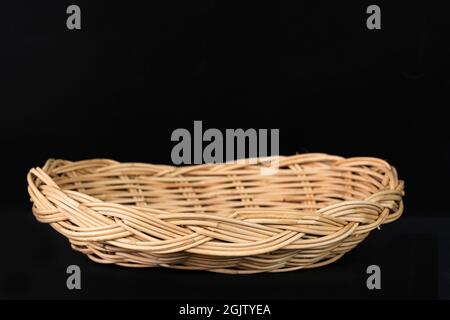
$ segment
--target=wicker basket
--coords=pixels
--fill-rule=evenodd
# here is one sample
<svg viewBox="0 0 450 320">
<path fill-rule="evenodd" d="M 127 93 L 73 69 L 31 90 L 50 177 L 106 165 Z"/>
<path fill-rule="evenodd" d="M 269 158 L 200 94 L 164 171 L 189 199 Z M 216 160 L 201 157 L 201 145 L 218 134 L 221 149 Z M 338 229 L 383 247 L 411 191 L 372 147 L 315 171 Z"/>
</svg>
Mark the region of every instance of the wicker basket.
<svg viewBox="0 0 450 320">
<path fill-rule="evenodd" d="M 233 274 L 288 271 L 322 266 L 336 261 L 359 243 L 373 230 L 400 217 L 403 210 L 403 182 L 397 179 L 396 170 L 386 162 L 375 158 L 345 158 L 323 154 L 304 154 L 295 156 L 259 159 L 257 163 L 240 163 L 210 164 L 180 167 L 134 163 L 123 163 L 101 159 L 74 162 L 49 159 L 43 168 L 33 168 L 28 175 L 28 189 L 33 205 L 33 213 L 40 222 L 47 223 L 70 240 L 73 249 L 80 251 L 96 262 L 131 267 L 152 267 L 159 266 L 182 269 L 203 270 Z M 274 175 L 260 175 L 260 169 L 276 159 L 280 168 Z"/>
</svg>

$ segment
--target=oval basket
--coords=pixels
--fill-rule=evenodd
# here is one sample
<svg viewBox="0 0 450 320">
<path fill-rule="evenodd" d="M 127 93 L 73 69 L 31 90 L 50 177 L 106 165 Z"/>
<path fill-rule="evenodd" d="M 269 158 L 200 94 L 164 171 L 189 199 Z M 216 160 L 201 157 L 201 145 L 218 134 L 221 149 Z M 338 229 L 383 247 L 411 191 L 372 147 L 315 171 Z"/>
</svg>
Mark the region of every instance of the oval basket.
<svg viewBox="0 0 450 320">
<path fill-rule="evenodd" d="M 365 157 L 345 158 L 323 154 L 303 154 L 293 156 L 268 158 L 236 163 L 194 165 L 181 167 L 135 163 L 120 163 L 112 160 L 98 159 L 73 162 L 51 159 L 41 168 L 32 168 L 28 175 L 28 189 L 33 205 L 33 212 L 37 220 L 50 225 L 69 240 L 73 249 L 80 251 L 96 262 L 131 267 L 165 267 L 237 274 L 265 272 L 278 272 L 323 266 L 337 260 L 363 240 L 373 230 L 400 217 L 403 211 L 403 182 L 398 180 L 396 170 L 383 160 Z M 278 170 L 269 175 L 260 173 L 270 165 L 278 165 Z"/>
</svg>

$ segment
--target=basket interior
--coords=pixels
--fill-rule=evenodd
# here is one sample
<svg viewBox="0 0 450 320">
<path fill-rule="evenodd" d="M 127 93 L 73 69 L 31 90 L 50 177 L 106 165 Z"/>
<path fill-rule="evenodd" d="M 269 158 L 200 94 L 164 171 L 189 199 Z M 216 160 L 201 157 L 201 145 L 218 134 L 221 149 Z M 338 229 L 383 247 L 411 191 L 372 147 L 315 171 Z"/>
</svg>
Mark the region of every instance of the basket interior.
<svg viewBox="0 0 450 320">
<path fill-rule="evenodd" d="M 244 208 L 263 208 L 298 211 L 313 213 L 317 210 L 341 201 L 362 200 L 377 192 L 386 189 L 389 183 L 388 172 L 383 166 L 374 166 L 359 164 L 337 165 L 333 162 L 311 162 L 303 164 L 286 164 L 281 166 L 276 174 L 264 176 L 260 174 L 260 165 L 244 166 L 204 165 L 187 167 L 183 171 L 169 166 L 158 166 L 142 164 L 130 164 L 104 165 L 76 168 L 62 172 L 55 171 L 53 179 L 63 190 L 73 190 L 96 198 L 103 201 L 118 204 L 151 208 L 172 213 L 202 213 L 229 214 Z"/>
</svg>

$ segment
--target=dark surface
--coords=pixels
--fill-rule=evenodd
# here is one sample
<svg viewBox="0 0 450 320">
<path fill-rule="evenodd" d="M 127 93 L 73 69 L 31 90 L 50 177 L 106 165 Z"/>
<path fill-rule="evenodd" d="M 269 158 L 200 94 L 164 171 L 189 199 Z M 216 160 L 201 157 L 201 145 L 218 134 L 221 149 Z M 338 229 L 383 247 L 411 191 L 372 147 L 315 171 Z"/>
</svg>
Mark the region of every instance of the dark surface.
<svg viewBox="0 0 450 320">
<path fill-rule="evenodd" d="M 130 269 L 114 266 L 96 264 L 81 254 L 71 250 L 67 240 L 48 227 L 35 221 L 30 212 L 15 212 L 11 210 L 6 216 L 8 228 L 0 234 L 0 243 L 7 244 L 3 250 L 3 256 L 8 257 L 3 263 L 0 279 L 0 298 L 17 299 L 28 298 L 53 298 L 76 299 L 80 298 L 147 299 L 417 299 L 450 299 L 450 260 L 448 255 L 450 240 L 449 230 L 450 222 L 449 218 L 417 218 L 405 217 L 392 224 L 383 226 L 381 230 L 375 230 L 362 244 L 335 263 L 318 269 L 302 270 L 286 273 L 230 276 L 199 271 L 184 271 L 160 268 L 140 269 Z M 73 264 L 80 266 L 82 274 L 82 289 L 71 291 L 66 288 L 66 267 Z M 374 263 L 381 268 L 381 290 L 368 290 L 366 286 L 366 268 Z"/>
<path fill-rule="evenodd" d="M 445 2 L 415 1 L 376 1 L 382 9 L 382 30 L 368 31 L 365 25 L 365 9 L 371 2 L 346 3 L 333 1 L 289 2 L 266 5 L 208 1 L 159 4 L 113 4 L 109 1 L 77 2 L 82 10 L 82 31 L 68 31 L 65 26 L 67 1 L 21 2 L 4 2 L 0 14 L 0 83 L 1 207 L 0 211 L 2 254 L 0 269 L 0 298 L 86 298 L 113 297 L 132 298 L 426 298 L 449 297 L 449 237 L 448 182 L 450 178 L 450 159 L 448 115 L 450 84 L 450 22 Z M 70 249 L 66 241 L 47 226 L 38 224 L 31 215 L 25 176 L 31 167 L 42 165 L 47 158 L 82 159 L 102 157 L 126 161 L 170 163 L 171 133 L 176 128 L 192 129 L 194 120 L 203 120 L 204 128 L 280 128 L 281 154 L 301 152 L 323 152 L 345 156 L 373 156 L 386 159 L 398 169 L 399 176 L 406 181 L 405 218 L 374 233 L 364 244 L 335 264 L 321 269 L 280 274 L 230 277 L 206 273 L 165 270 L 129 270 L 117 267 L 96 265 Z M 70 264 L 79 264 L 83 272 L 83 291 L 73 293 L 65 289 L 65 268 Z M 365 288 L 365 268 L 370 264 L 380 264 L 383 274 L 382 291 L 370 292 Z"/>
</svg>

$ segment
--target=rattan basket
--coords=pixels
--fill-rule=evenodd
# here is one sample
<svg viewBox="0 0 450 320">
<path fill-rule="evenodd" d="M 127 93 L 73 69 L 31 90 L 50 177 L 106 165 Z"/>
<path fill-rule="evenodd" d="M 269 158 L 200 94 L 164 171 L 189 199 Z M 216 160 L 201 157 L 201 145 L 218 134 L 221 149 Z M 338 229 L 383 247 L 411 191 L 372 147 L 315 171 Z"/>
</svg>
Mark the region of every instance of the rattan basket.
<svg viewBox="0 0 450 320">
<path fill-rule="evenodd" d="M 99 159 L 73 162 L 49 159 L 42 168 L 32 168 L 28 175 L 28 189 L 33 205 L 33 212 L 37 220 L 50 225 L 69 240 L 73 249 L 80 251 L 96 262 L 131 267 L 152 267 L 159 266 L 182 269 L 203 270 L 233 274 L 288 271 L 322 266 L 336 261 L 359 243 L 373 230 L 400 217 L 403 210 L 403 182 L 397 179 L 396 170 L 383 160 L 365 157 L 347 159 L 324 154 L 303 154 L 294 156 L 260 159 L 256 162 L 194 165 L 181 167 L 135 163 L 121 163 L 111 160 Z M 261 168 L 269 165 L 276 160 L 280 169 L 272 175 L 261 175 Z"/>
</svg>

